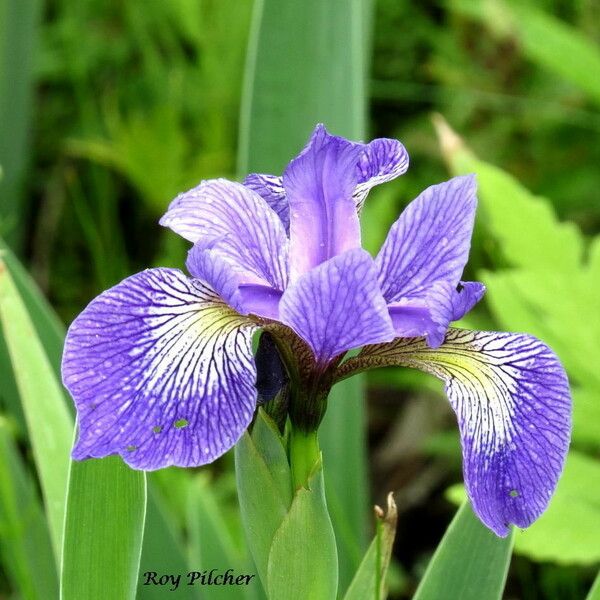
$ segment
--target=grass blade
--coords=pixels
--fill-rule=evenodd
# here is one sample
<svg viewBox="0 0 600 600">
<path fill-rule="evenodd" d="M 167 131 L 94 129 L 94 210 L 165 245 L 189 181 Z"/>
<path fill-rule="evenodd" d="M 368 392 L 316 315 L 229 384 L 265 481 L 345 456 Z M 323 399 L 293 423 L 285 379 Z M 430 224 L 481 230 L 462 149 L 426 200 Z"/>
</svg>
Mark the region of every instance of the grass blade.
<svg viewBox="0 0 600 600">
<path fill-rule="evenodd" d="M 366 461 L 366 418 L 363 406 L 364 385 L 361 377 L 343 381 L 334 387 L 329 397 L 327 412 L 319 431 L 319 439 L 323 454 L 327 499 L 335 531 L 340 557 L 340 586 L 343 592 L 361 562 L 367 543 L 367 532 L 366 511 L 368 504 L 368 488 Z"/>
<path fill-rule="evenodd" d="M 108 598 L 135 600 L 144 526 L 146 498 L 146 487 L 145 474 L 131 469 L 125 465 L 120 457 L 113 456 L 97 460 L 71 463 L 66 515 L 61 580 L 61 600 L 104 600 Z"/>
<path fill-rule="evenodd" d="M 48 530 L 43 511 L 33 482 L 18 453 L 7 421 L 0 416 L 0 533 L 0 554 L 2 567 L 20 597 L 26 600 L 42 600 L 58 597 L 58 577 Z"/>
<path fill-rule="evenodd" d="M 4 262 L 0 259 L 0 318 L 17 386 L 20 396 L 42 489 L 55 555 L 58 559 L 61 550 L 65 495 L 72 435 L 72 422 L 65 403 L 62 390 L 23 302 Z"/>
<path fill-rule="evenodd" d="M 41 10 L 41 0 L 0 0 L 0 163 L 4 171 L 4 178 L 0 183 L 0 232 L 7 235 L 7 239 L 16 250 L 20 247 L 23 237 L 22 231 L 24 219 L 21 189 L 27 158 L 28 146 L 27 139 L 33 98 L 34 58 L 37 42 L 37 28 Z"/>
<path fill-rule="evenodd" d="M 0 241 L 0 254 L 27 311 L 53 371 L 58 378 L 60 375 L 60 366 L 65 329 L 27 272 L 1 238 Z M 146 541 L 144 555 L 148 569 L 153 568 L 158 564 L 172 565 L 174 572 L 184 572 L 187 565 L 180 542 L 171 535 L 164 513 L 158 508 L 155 500 L 153 496 L 149 497 L 148 516 L 149 531 L 145 535 Z M 0 363 L 3 375 L 3 396 L 10 401 L 11 414 L 18 417 L 18 412 L 13 411 L 14 405 L 21 402 L 17 388 L 12 380 L 13 373 L 2 360 L 0 354 Z M 63 423 L 62 429 L 68 432 L 66 471 L 68 467 L 68 455 L 72 437 L 73 421 L 69 416 L 68 427 Z M 56 549 L 57 565 L 59 561 L 63 526 L 61 513 L 58 526 L 59 542 L 53 545 Z M 72 414 L 73 409 L 62 393 L 61 400 L 65 409 L 57 409 L 57 414 Z M 64 500 L 67 481 L 67 477 L 65 473 L 62 496 Z M 164 547 L 170 547 L 168 563 L 164 551 Z M 14 387 L 14 398 L 7 398 L 8 392 Z M 48 396 L 46 392 L 42 399 L 48 403 Z M 148 593 L 152 588 L 144 588 Z M 3 279 L 0 274 L 0 287 Z"/>
<path fill-rule="evenodd" d="M 600 600 L 600 570 L 599 572 L 587 596 L 586 595 L 586 600 Z"/>
<path fill-rule="evenodd" d="M 436 551 L 417 590 L 413 600 L 438 600 L 442 597 L 446 600 L 499 600 L 502 596 L 512 552 L 513 533 L 506 538 L 498 538 L 477 519 L 468 503 L 464 503 L 455 516 Z"/>
<path fill-rule="evenodd" d="M 238 171 L 243 174 L 251 171 L 280 173 L 285 164 L 303 147 L 317 122 L 324 122 L 333 133 L 361 139 L 365 133 L 364 67 L 365 63 L 365 9 L 363 0 L 336 0 L 332 2 L 313 0 L 298 2 L 291 0 L 258 0 L 255 5 L 254 23 L 249 47 L 244 96 L 242 106 Z"/>
<path fill-rule="evenodd" d="M 60 378 L 60 364 L 64 334 L 64 328 L 48 303 L 39 291 L 31 277 L 23 267 L 4 241 L 0 237 L 0 254 L 13 279 L 14 283 L 25 306 L 57 378 Z M 19 426 L 19 437 L 27 437 L 27 428 L 24 417 L 19 393 L 13 375 L 10 359 L 1 328 L 0 329 L 0 379 L 3 383 L 1 399 L 8 414 L 13 415 Z M 72 412 L 71 404 L 66 404 L 68 410 Z"/>
<path fill-rule="evenodd" d="M 10 249 L 4 240 L 0 237 L 0 255 L 11 275 L 14 283 L 25 306 L 39 338 L 45 350 L 56 375 L 60 378 L 60 364 L 65 331 L 64 325 L 60 321 L 46 299 L 40 292 L 32 278 Z"/>
<path fill-rule="evenodd" d="M 157 490 L 157 486 L 152 484 L 152 478 L 150 478 L 148 489 L 147 511 L 140 569 L 141 576 L 148 571 L 160 571 L 164 573 L 185 574 L 191 569 L 185 554 L 183 542 L 174 523 L 173 515 L 168 510 L 163 499 Z M 143 600 L 164 600 L 165 596 L 164 588 L 152 585 L 139 585 L 138 590 L 138 599 Z M 199 597 L 201 588 L 181 586 L 176 590 L 168 593 L 168 598 L 187 600 Z"/>
<path fill-rule="evenodd" d="M 243 535 L 241 523 L 237 523 L 233 515 L 227 512 L 228 507 L 214 490 L 216 482 L 203 473 L 199 473 L 190 483 L 190 491 L 188 501 L 188 516 L 191 556 L 190 562 L 195 570 L 206 570 L 218 565 L 228 566 L 238 573 L 253 573 L 252 560 L 244 545 L 240 543 L 239 534 Z M 241 588 L 228 586 L 216 587 L 211 591 L 211 600 L 235 600 L 242 598 L 250 600 L 264 597 L 260 583 L 255 577 L 250 584 Z M 235 527 L 238 531 L 231 531 Z"/>
</svg>

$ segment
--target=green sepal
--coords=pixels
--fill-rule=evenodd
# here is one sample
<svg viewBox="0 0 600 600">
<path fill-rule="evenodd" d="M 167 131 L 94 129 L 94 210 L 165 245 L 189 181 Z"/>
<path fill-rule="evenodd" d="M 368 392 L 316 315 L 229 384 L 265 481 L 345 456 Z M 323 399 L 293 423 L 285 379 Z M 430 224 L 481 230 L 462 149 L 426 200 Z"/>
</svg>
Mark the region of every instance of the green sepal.
<svg viewBox="0 0 600 600">
<path fill-rule="evenodd" d="M 391 492 L 388 496 L 387 514 L 383 512 L 379 507 L 375 507 L 376 527 L 376 534 L 363 559 L 345 595 L 343 600 L 365 600 L 369 599 L 380 600 L 385 599 L 385 580 L 390 561 L 397 523 L 397 509 Z"/>
<path fill-rule="evenodd" d="M 276 532 L 285 518 L 292 503 L 292 487 L 291 474 L 284 443 L 275 424 L 263 410 L 259 409 L 252 431 L 245 433 L 235 447 L 235 460 L 237 485 L 241 516 L 250 550 L 265 590 L 267 589 L 267 568 L 272 541 Z"/>
<path fill-rule="evenodd" d="M 437 600 L 441 598 L 449 600 L 498 600 L 502 597 L 513 547 L 513 531 L 505 538 L 499 538 L 482 524 L 474 514 L 469 503 L 465 502 L 457 512 L 432 558 L 418 588 L 413 600 Z"/>
<path fill-rule="evenodd" d="M 332 600 L 336 598 L 338 583 L 338 559 L 335 538 L 325 499 L 322 461 L 319 457 L 308 480 L 308 485 L 300 487 L 295 494 L 289 511 L 274 537 L 268 561 L 268 596 L 270 600 Z"/>
</svg>

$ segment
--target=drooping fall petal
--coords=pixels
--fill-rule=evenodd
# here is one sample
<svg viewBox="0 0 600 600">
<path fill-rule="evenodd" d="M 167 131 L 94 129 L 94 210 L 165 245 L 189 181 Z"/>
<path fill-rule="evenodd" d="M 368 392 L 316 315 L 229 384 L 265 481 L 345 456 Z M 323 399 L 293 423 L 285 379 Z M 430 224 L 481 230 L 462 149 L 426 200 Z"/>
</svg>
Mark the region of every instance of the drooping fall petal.
<svg viewBox="0 0 600 600">
<path fill-rule="evenodd" d="M 78 411 L 79 436 L 72 455 L 77 460 L 120 454 L 129 465 L 137 469 L 152 470 L 172 465 L 193 466 L 209 463 L 233 446 L 250 422 L 256 405 L 256 371 L 252 355 L 251 339 L 254 326 L 227 306 L 210 288 L 172 269 L 153 269 L 136 274 L 100 295 L 75 319 L 68 332 L 63 359 L 63 381 L 73 397 Z"/>
<path fill-rule="evenodd" d="M 475 512 L 487 526 L 500 536 L 507 536 L 511 523 L 523 528 L 531 525 L 547 507 L 562 470 L 570 439 L 571 421 L 571 401 L 567 378 L 560 362 L 551 350 L 539 340 L 529 335 L 450 329 L 443 344 L 438 349 L 432 350 L 423 339 L 398 339 L 391 343 L 368 346 L 355 358 L 348 360 L 340 369 L 341 376 L 370 367 L 396 365 L 412 367 L 431 373 L 445 382 L 448 399 L 456 414 L 461 436 L 465 484 Z"/>
</svg>

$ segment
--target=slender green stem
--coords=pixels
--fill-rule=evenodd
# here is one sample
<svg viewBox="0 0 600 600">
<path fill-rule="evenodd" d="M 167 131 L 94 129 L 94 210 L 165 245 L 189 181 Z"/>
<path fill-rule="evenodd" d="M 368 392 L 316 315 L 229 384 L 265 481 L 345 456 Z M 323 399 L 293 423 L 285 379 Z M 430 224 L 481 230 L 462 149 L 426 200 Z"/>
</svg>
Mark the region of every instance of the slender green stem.
<svg viewBox="0 0 600 600">
<path fill-rule="evenodd" d="M 313 470 L 315 465 L 320 458 L 320 452 L 317 435 L 316 431 L 306 433 L 292 426 L 290 440 L 290 461 L 292 473 L 293 484 L 296 489 L 302 486 L 306 487 L 310 474 Z"/>
</svg>

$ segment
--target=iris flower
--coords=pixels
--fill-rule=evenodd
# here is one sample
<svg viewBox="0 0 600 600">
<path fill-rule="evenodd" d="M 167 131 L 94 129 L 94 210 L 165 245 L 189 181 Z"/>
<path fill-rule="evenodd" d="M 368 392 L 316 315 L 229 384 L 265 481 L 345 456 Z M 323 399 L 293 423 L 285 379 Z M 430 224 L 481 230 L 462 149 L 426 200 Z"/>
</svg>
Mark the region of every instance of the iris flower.
<svg viewBox="0 0 600 600">
<path fill-rule="evenodd" d="M 220 179 L 204 181 L 175 199 L 160 222 L 193 243 L 186 264 L 190 277 L 177 269 L 155 268 L 133 275 L 94 299 L 69 327 L 63 359 L 63 379 L 77 406 L 79 432 L 72 456 L 77 460 L 119 454 L 134 469 L 152 470 L 174 465 L 189 467 L 210 463 L 231 448 L 250 424 L 257 406 L 257 373 L 251 337 L 260 327 L 274 339 L 290 380 L 292 422 L 308 431 L 318 428 L 327 394 L 334 382 L 373 367 L 397 365 L 418 368 L 442 379 L 460 428 L 465 485 L 476 514 L 496 534 L 506 536 L 510 524 L 527 527 L 544 511 L 558 481 L 569 444 L 571 403 L 566 375 L 554 353 L 536 338 L 522 334 L 472 331 L 448 327 L 463 316 L 484 296 L 482 283 L 460 281 L 470 247 L 476 204 L 476 184 L 474 176 L 459 176 L 425 190 L 399 215 L 375 259 L 361 247 L 360 210 L 370 189 L 405 173 L 409 160 L 402 143 L 388 138 L 360 144 L 330 134 L 319 124 L 302 152 L 287 165 L 282 177 L 251 173 L 242 184 Z M 347 351 L 363 348 L 348 358 Z"/>
</svg>

